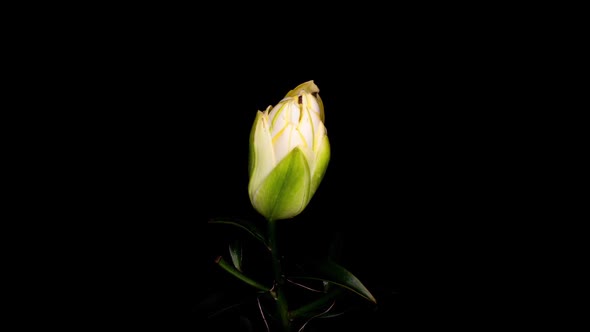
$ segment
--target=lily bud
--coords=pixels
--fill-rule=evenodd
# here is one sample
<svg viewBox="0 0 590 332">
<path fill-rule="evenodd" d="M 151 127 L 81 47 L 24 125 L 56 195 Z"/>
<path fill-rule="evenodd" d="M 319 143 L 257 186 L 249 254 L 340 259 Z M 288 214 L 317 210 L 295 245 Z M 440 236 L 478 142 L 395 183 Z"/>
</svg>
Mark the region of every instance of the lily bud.
<svg viewBox="0 0 590 332">
<path fill-rule="evenodd" d="M 283 99 L 274 107 L 269 106 L 265 111 L 258 111 L 250 135 L 249 176 L 249 197 L 254 208 L 268 220 L 288 219 L 300 214 L 308 204 L 323 178 L 330 158 L 330 147 L 324 122 L 324 111 L 318 88 L 313 81 L 308 81 L 289 91 Z"/>
</svg>

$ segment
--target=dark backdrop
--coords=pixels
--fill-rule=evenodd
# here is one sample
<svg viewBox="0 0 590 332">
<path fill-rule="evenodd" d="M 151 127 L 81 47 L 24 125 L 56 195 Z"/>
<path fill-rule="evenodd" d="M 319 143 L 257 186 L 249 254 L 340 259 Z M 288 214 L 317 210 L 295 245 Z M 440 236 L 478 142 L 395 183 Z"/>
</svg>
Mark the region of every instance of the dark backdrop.
<svg viewBox="0 0 590 332">
<path fill-rule="evenodd" d="M 224 226 L 206 224 L 215 217 L 238 218 L 264 222 L 250 205 L 247 190 L 248 137 L 256 112 L 276 103 L 291 89 L 303 82 L 314 79 L 324 103 L 327 127 L 333 154 L 323 182 L 304 213 L 281 226 L 288 252 L 308 256 L 326 249 L 326 242 L 335 234 L 342 236 L 344 248 L 339 262 L 356 275 L 375 295 L 379 304 L 371 306 L 359 299 L 358 309 L 325 324 L 332 329 L 355 326 L 371 331 L 386 329 L 411 330 L 415 326 L 457 327 L 480 313 L 467 303 L 487 294 L 473 281 L 486 272 L 475 267 L 487 254 L 472 251 L 486 235 L 485 228 L 496 215 L 486 189 L 499 175 L 482 170 L 496 162 L 481 151 L 489 151 L 488 131 L 496 116 L 494 100 L 480 83 L 494 68 L 475 57 L 467 59 L 450 40 L 419 33 L 370 42 L 358 36 L 353 51 L 346 40 L 320 38 L 305 51 L 303 42 L 284 43 L 279 40 L 232 43 L 226 40 L 188 41 L 182 38 L 116 39 L 116 44 L 84 61 L 72 79 L 80 117 L 68 144 L 75 146 L 76 163 L 70 171 L 82 175 L 72 194 L 91 192 L 91 196 L 76 197 L 77 207 L 92 226 L 79 242 L 93 244 L 88 271 L 81 272 L 98 280 L 81 292 L 81 297 L 98 305 L 86 311 L 88 324 L 103 324 L 123 317 L 126 327 L 156 326 L 175 331 L 205 331 L 209 325 L 236 326 L 231 314 L 210 320 L 201 303 L 218 290 L 244 292 L 239 281 L 229 277 L 213 263 L 217 255 L 227 255 L 227 243 L 236 233 Z"/>
</svg>

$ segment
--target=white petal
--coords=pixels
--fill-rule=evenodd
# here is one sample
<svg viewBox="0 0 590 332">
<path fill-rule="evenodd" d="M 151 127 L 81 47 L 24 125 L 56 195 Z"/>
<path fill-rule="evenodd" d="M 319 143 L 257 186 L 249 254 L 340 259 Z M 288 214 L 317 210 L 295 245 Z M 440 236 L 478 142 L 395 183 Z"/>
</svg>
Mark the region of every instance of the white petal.
<svg viewBox="0 0 590 332">
<path fill-rule="evenodd" d="M 269 130 L 269 124 L 267 112 L 258 112 L 254 130 L 253 141 L 249 143 L 253 145 L 254 153 L 254 167 L 249 184 L 249 190 L 252 194 L 276 165 L 273 147 L 272 144 L 272 139 Z"/>
<path fill-rule="evenodd" d="M 311 148 L 313 147 L 314 137 L 314 133 L 313 120 L 310 115 L 310 111 L 304 107 L 302 107 L 302 115 L 301 120 L 298 125 L 298 130 L 299 130 L 304 141 L 305 146 Z"/>
<path fill-rule="evenodd" d="M 287 124 L 281 131 L 280 130 L 274 138 L 273 136 L 273 143 L 276 162 L 279 163 L 291 150 L 297 146 L 302 143 L 299 133 L 296 128 L 296 127 L 291 124 Z"/>
</svg>

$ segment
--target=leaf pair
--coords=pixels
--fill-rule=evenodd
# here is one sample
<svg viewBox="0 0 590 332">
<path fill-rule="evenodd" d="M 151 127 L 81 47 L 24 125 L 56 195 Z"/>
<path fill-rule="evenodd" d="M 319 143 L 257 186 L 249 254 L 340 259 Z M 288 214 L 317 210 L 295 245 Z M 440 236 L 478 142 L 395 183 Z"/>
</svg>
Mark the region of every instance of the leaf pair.
<svg viewBox="0 0 590 332">
<path fill-rule="evenodd" d="M 308 279 L 325 281 L 339 286 L 356 294 L 371 302 L 376 303 L 376 299 L 360 280 L 344 267 L 332 260 L 326 258 L 303 264 L 303 271 L 298 274 L 288 276 L 288 278 L 299 279 Z M 239 279 L 260 290 L 269 291 L 270 288 L 259 283 L 244 275 L 241 271 L 241 259 L 242 255 L 241 246 L 235 244 L 230 246 L 230 255 L 232 259 L 233 266 L 228 263 L 220 256 L 216 261 L 221 267 Z M 213 220 L 208 223 L 217 224 L 225 224 L 234 226 L 244 230 L 249 233 L 252 237 L 259 241 L 267 248 L 270 247 L 265 237 L 256 225 L 250 222 L 242 220 L 235 221 L 221 220 Z"/>
</svg>

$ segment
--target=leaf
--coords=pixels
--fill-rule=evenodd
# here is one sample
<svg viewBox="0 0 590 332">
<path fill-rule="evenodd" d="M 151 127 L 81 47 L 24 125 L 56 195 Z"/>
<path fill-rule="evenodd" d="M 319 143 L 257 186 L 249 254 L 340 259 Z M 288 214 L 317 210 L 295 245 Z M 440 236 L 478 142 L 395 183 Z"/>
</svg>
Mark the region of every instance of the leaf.
<svg viewBox="0 0 590 332">
<path fill-rule="evenodd" d="M 300 307 L 290 312 L 290 318 L 307 318 L 317 316 L 318 310 L 324 310 L 324 307 L 331 303 L 335 298 L 341 294 L 343 288 L 337 288 L 331 290 L 323 295 L 314 301 Z"/>
<path fill-rule="evenodd" d="M 208 223 L 213 224 L 223 224 L 232 225 L 240 228 L 247 231 L 251 235 L 256 239 L 265 245 L 266 248 L 270 250 L 270 247 L 266 240 L 264 235 L 254 223 L 244 220 L 229 220 L 221 219 L 217 220 L 210 220 Z"/>
<path fill-rule="evenodd" d="M 218 256 L 215 261 L 219 266 L 237 278 L 250 285 L 258 289 L 266 292 L 270 291 L 270 287 L 265 286 L 258 282 L 245 275 L 234 267 L 225 261 L 222 256 Z"/>
<path fill-rule="evenodd" d="M 345 268 L 330 259 L 326 259 L 303 265 L 309 275 L 290 275 L 289 278 L 313 279 L 318 280 L 327 281 L 340 286 L 349 290 L 376 304 L 376 300 L 369 290 L 361 283 L 361 281 Z"/>
<path fill-rule="evenodd" d="M 243 272 L 241 268 L 242 259 L 243 255 L 243 249 L 241 241 L 237 240 L 230 244 L 229 246 L 229 250 L 232 261 L 237 270 Z"/>
</svg>

